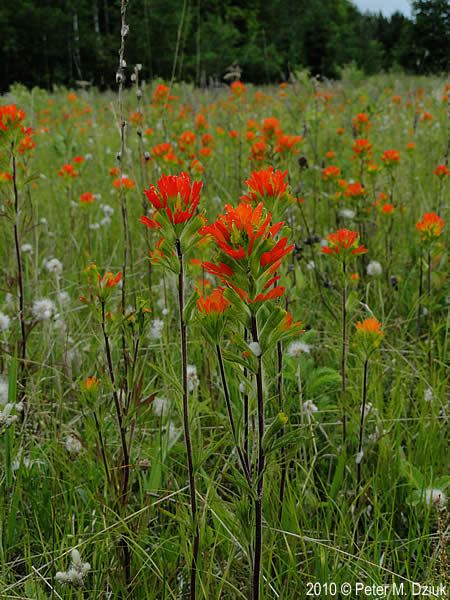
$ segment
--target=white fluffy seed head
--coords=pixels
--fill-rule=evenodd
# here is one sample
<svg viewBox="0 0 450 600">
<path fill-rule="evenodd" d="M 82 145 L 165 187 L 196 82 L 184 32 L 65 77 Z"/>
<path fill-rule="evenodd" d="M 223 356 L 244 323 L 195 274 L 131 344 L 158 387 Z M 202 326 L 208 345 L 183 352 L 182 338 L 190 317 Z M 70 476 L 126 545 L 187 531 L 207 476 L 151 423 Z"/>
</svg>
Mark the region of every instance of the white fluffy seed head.
<svg viewBox="0 0 450 600">
<path fill-rule="evenodd" d="M 377 261 L 370 261 L 368 265 L 367 266 L 367 274 L 370 276 L 378 276 L 382 274 L 382 268 L 381 264 Z"/>
</svg>

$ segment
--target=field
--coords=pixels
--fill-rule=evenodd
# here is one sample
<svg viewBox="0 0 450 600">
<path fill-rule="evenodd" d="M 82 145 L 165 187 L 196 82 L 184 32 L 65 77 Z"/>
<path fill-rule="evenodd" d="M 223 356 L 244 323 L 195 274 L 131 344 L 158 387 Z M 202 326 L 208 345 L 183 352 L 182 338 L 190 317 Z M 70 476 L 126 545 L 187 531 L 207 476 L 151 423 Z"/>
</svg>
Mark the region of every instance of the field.
<svg viewBox="0 0 450 600">
<path fill-rule="evenodd" d="M 238 82 L 215 89 L 141 82 L 136 67 L 133 88 L 107 92 L 58 88 L 52 93 L 15 86 L 0 107 L 1 351 L 0 378 L 0 598 L 31 599 L 191 599 L 395 597 L 395 582 L 409 599 L 419 584 L 438 587 L 447 583 L 448 405 L 446 395 L 448 308 L 446 224 L 449 195 L 449 87 L 443 79 L 384 75 L 366 79 L 349 69 L 340 82 L 322 82 L 299 72 L 288 84 L 259 88 Z M 371 588 L 357 594 L 357 583 Z"/>
</svg>

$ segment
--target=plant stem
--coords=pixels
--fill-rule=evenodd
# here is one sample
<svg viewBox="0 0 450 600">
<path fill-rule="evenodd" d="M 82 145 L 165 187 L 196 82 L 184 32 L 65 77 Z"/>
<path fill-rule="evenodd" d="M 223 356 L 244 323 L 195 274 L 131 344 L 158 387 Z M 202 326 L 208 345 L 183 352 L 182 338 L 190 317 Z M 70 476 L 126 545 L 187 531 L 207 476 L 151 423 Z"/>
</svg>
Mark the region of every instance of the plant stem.
<svg viewBox="0 0 450 600">
<path fill-rule="evenodd" d="M 418 340 L 420 333 L 420 326 L 422 307 L 423 282 L 423 259 L 421 254 L 419 258 L 419 280 L 418 303 L 417 317 L 416 328 L 416 341 Z"/>
<path fill-rule="evenodd" d="M 278 371 L 277 376 L 277 388 L 279 404 L 279 411 L 283 412 L 283 361 L 282 342 L 277 342 L 277 367 Z M 284 498 L 285 490 L 287 469 L 286 456 L 286 449 L 283 445 L 281 449 L 281 471 L 280 482 L 279 499 L 280 503 L 279 510 L 279 521 L 281 522 L 283 511 Z M 284 426 L 280 432 L 280 436 L 282 436 L 284 432 Z"/>
<path fill-rule="evenodd" d="M 234 443 L 238 454 L 244 476 L 250 485 L 251 478 L 247 463 L 246 463 L 242 448 L 239 446 L 238 438 L 233 416 L 231 402 L 229 392 L 220 345 L 216 344 L 216 350 L 224 395 L 231 429 Z"/>
<path fill-rule="evenodd" d="M 193 537 L 192 560 L 190 571 L 190 599 L 195 600 L 196 594 L 197 566 L 200 538 L 199 529 L 197 521 L 197 513 L 196 490 L 194 472 L 192 448 L 189 422 L 188 401 L 187 359 L 187 344 L 186 325 L 184 319 L 184 277 L 183 256 L 180 239 L 176 239 L 176 250 L 179 262 L 178 287 L 179 317 L 181 344 L 182 372 L 182 390 L 183 418 L 184 436 L 187 458 L 188 469 Z"/>
<path fill-rule="evenodd" d="M 363 372 L 362 397 L 362 402 L 360 420 L 359 434 L 358 455 L 362 452 L 363 441 L 363 437 L 365 414 L 366 403 L 367 397 L 367 387 L 368 365 L 368 358 L 366 358 L 364 363 Z M 361 479 L 361 459 L 357 464 L 357 474 L 356 497 L 356 504 L 358 504 L 359 498 L 359 491 Z"/>
<path fill-rule="evenodd" d="M 21 334 L 20 359 L 21 371 L 20 381 L 21 385 L 19 400 L 25 402 L 25 364 L 27 352 L 27 340 L 25 323 L 24 300 L 24 286 L 19 227 L 20 211 L 19 197 L 17 183 L 17 169 L 14 148 L 12 148 L 12 171 L 14 199 L 14 235 L 17 270 L 17 274 L 19 293 L 19 318 Z M 25 407 L 23 412 L 24 416 L 26 412 Z"/>
<path fill-rule="evenodd" d="M 346 372 L 347 350 L 347 310 L 346 306 L 347 300 L 347 280 L 346 273 L 347 269 L 345 259 L 343 265 L 343 276 L 344 280 L 342 294 L 342 339 L 341 362 L 341 405 L 343 413 L 343 428 L 342 432 L 343 436 L 343 442 L 345 445 L 347 434 L 347 418 L 345 405 L 346 385 Z"/>
<path fill-rule="evenodd" d="M 263 477 L 265 462 L 265 458 L 263 446 L 263 440 L 265 424 L 264 419 L 264 406 L 263 391 L 262 368 L 262 360 L 260 355 L 258 358 L 258 370 L 256 374 L 257 402 L 257 415 L 258 429 L 257 446 L 258 456 L 257 461 L 256 484 L 255 515 L 254 565 L 253 572 L 252 600 L 260 600 L 260 595 L 261 564 L 262 544 L 262 511 L 263 489 Z M 259 343 L 256 316 L 253 314 L 251 318 L 252 342 Z"/>
<path fill-rule="evenodd" d="M 121 470 L 122 478 L 120 501 L 122 505 L 126 504 L 128 495 L 130 468 L 129 451 L 126 436 L 126 432 L 123 420 L 122 410 L 115 383 L 115 378 L 109 339 L 106 329 L 105 308 L 105 302 L 101 299 L 101 324 L 105 347 L 109 377 L 112 387 L 117 421 L 118 421 L 122 452 Z M 131 582 L 131 562 L 129 546 L 125 538 L 122 537 L 119 544 L 123 551 L 125 576 L 127 589 L 129 589 Z"/>
</svg>

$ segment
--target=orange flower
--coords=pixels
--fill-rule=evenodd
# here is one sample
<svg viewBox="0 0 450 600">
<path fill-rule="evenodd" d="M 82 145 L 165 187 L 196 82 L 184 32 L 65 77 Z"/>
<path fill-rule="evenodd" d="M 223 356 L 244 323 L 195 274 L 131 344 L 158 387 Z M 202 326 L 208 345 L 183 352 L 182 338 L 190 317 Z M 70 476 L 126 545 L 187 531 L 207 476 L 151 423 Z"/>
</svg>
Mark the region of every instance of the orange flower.
<svg viewBox="0 0 450 600">
<path fill-rule="evenodd" d="M 196 134 L 194 132 L 190 131 L 185 131 L 179 136 L 178 141 L 179 147 L 182 152 L 186 151 L 190 145 L 191 147 L 195 142 L 196 138 Z"/>
<path fill-rule="evenodd" d="M 0 171 L 0 183 L 9 182 L 13 180 L 13 178 L 10 173 Z"/>
<path fill-rule="evenodd" d="M 322 178 L 326 181 L 340 177 L 341 173 L 341 169 L 339 167 L 332 165 L 330 165 L 322 170 Z"/>
<path fill-rule="evenodd" d="M 368 250 L 363 245 L 359 245 L 359 235 L 357 232 L 346 229 L 339 229 L 339 230 L 326 236 L 328 242 L 328 246 L 322 246 L 321 252 L 325 254 L 336 255 L 343 255 L 344 258 L 349 255 L 354 255 L 365 254 Z"/>
<path fill-rule="evenodd" d="M 247 195 L 241 196 L 241 200 L 246 201 L 259 201 L 269 199 L 274 201 L 280 199 L 286 191 L 288 185 L 285 180 L 288 172 L 286 171 L 274 171 L 273 167 L 269 167 L 269 168 L 257 171 L 253 171 L 249 179 L 245 181 L 248 191 Z"/>
<path fill-rule="evenodd" d="M 21 125 L 25 117 L 25 112 L 21 109 L 17 109 L 17 105 L 14 104 L 10 105 L 0 106 L 0 131 L 6 132 L 12 129 L 18 129 Z"/>
<path fill-rule="evenodd" d="M 93 392 L 97 390 L 100 384 L 100 380 L 97 377 L 93 376 L 88 376 L 83 382 L 83 387 L 86 391 L 91 392 Z"/>
<path fill-rule="evenodd" d="M 441 164 L 443 165 L 438 165 L 432 173 L 439 177 L 443 178 L 450 175 L 450 171 L 445 164 Z"/>
<path fill-rule="evenodd" d="M 352 198 L 356 198 L 365 196 L 367 193 L 366 189 L 363 186 L 360 182 L 353 182 L 355 183 L 348 184 L 346 189 L 345 192 L 345 196 Z"/>
<path fill-rule="evenodd" d="M 78 173 L 75 169 L 75 167 L 71 164 L 64 164 L 58 172 L 59 177 L 70 178 L 74 178 L 78 177 Z"/>
<path fill-rule="evenodd" d="M 363 130 L 367 131 L 371 125 L 371 124 L 369 120 L 369 115 L 366 113 L 360 113 L 353 117 L 352 120 L 352 124 L 355 130 L 355 131 L 359 131 Z"/>
<path fill-rule="evenodd" d="M 373 163 L 369 163 L 367 166 L 367 170 L 368 174 L 374 176 L 379 172 L 381 171 L 381 167 L 378 165 Z"/>
<path fill-rule="evenodd" d="M 204 115 L 200 113 L 196 115 L 195 120 L 195 126 L 199 129 L 205 129 L 209 128 L 209 125 Z"/>
<path fill-rule="evenodd" d="M 366 356 L 367 357 L 379 346 L 384 336 L 384 332 L 382 331 L 381 324 L 376 318 L 371 317 L 356 323 L 356 336 L 361 348 Z"/>
<path fill-rule="evenodd" d="M 31 150 L 36 147 L 36 145 L 33 141 L 32 137 L 30 135 L 26 135 L 26 136 L 22 138 L 20 142 L 19 141 L 18 151 L 20 154 L 24 154 L 26 152 Z"/>
<path fill-rule="evenodd" d="M 162 176 L 158 182 L 157 187 L 151 186 L 148 190 L 144 190 L 144 193 L 154 208 L 155 212 L 152 219 L 145 216 L 141 216 L 141 222 L 148 227 L 153 229 L 161 227 L 161 223 L 155 220 L 159 212 L 165 214 L 170 222 L 174 225 L 181 224 L 191 219 L 195 212 L 200 200 L 200 192 L 202 187 L 202 183 L 197 181 L 191 182 L 190 176 L 186 173 L 182 172 L 180 175 Z"/>
<path fill-rule="evenodd" d="M 244 84 L 240 81 L 235 81 L 230 84 L 230 88 L 233 95 L 239 97 L 246 93 L 246 88 Z"/>
<path fill-rule="evenodd" d="M 262 162 L 266 157 L 267 150 L 267 146 L 265 142 L 263 141 L 258 141 L 260 142 L 256 142 L 252 145 L 251 150 L 252 159 L 258 162 Z"/>
<path fill-rule="evenodd" d="M 431 113 L 425 111 L 425 112 L 422 113 L 420 117 L 420 121 L 423 122 L 432 121 L 433 119 L 433 115 L 432 117 Z"/>
<path fill-rule="evenodd" d="M 274 117 L 270 117 L 263 120 L 262 126 L 261 128 L 264 136 L 268 138 L 282 134 L 281 126 L 279 120 Z"/>
<path fill-rule="evenodd" d="M 137 112 L 134 112 L 130 115 L 129 120 L 131 123 L 137 126 L 142 125 L 143 121 L 143 115 L 141 112 L 135 111 Z"/>
<path fill-rule="evenodd" d="M 421 240 L 425 242 L 431 242 L 435 238 L 439 237 L 442 233 L 445 225 L 445 221 L 439 216 L 436 213 L 433 212 L 429 213 L 425 213 L 420 221 L 416 224 L 416 228 L 419 233 Z"/>
<path fill-rule="evenodd" d="M 129 190 L 134 189 L 135 185 L 135 182 L 127 176 L 125 175 L 121 175 L 123 176 L 117 178 L 113 181 L 113 185 L 116 189 L 120 189 L 120 188 Z"/>
<path fill-rule="evenodd" d="M 262 202 L 255 207 L 247 202 L 242 202 L 235 208 L 229 205 L 225 205 L 225 214 L 220 215 L 217 221 L 200 229 L 200 234 L 212 237 L 218 249 L 216 263 L 202 263 L 206 271 L 217 276 L 235 290 L 244 301 L 250 303 L 256 303 L 276 298 L 284 294 L 285 288 L 280 286 L 266 292 L 278 279 L 274 274 L 281 264 L 283 258 L 292 251 L 294 245 L 288 245 L 288 237 L 283 237 L 276 242 L 275 237 L 283 225 L 282 221 L 271 226 L 271 213 L 265 213 Z"/>
<path fill-rule="evenodd" d="M 239 137 L 239 135 L 238 131 L 234 130 L 230 130 L 228 134 L 231 139 L 235 139 Z"/>
<path fill-rule="evenodd" d="M 280 325 L 281 329 L 284 331 L 288 331 L 300 333 L 302 332 L 302 324 L 300 321 L 296 322 L 293 322 L 293 316 L 288 312 L 286 312 L 284 316 Z"/>
<path fill-rule="evenodd" d="M 384 151 L 381 158 L 385 166 L 389 167 L 397 165 L 400 161 L 400 153 L 396 150 L 387 150 L 385 151 Z"/>
<path fill-rule="evenodd" d="M 290 152 L 294 154 L 298 152 L 296 146 L 303 140 L 302 136 L 292 136 L 281 134 L 277 136 L 277 142 L 274 148 L 274 152 L 282 154 L 285 154 Z"/>
<path fill-rule="evenodd" d="M 111 167 L 109 171 L 109 175 L 113 177 L 117 177 L 115 176 L 119 175 L 120 171 L 119 167 Z"/>
<path fill-rule="evenodd" d="M 85 158 L 82 156 L 75 156 L 72 160 L 73 163 L 78 164 L 83 164 L 85 162 Z"/>
<path fill-rule="evenodd" d="M 111 272 L 107 272 L 102 276 L 98 273 L 98 283 L 101 289 L 105 288 L 109 289 L 113 288 L 118 285 L 122 278 L 121 272 L 119 272 L 115 275 Z"/>
<path fill-rule="evenodd" d="M 387 204 L 383 204 L 381 208 L 381 212 L 384 214 L 392 214 L 394 211 L 394 205 L 389 203 L 385 203 Z"/>
<path fill-rule="evenodd" d="M 415 150 L 416 146 L 415 142 L 409 142 L 408 144 L 407 142 L 406 148 L 408 152 L 413 152 L 411 151 Z"/>
<path fill-rule="evenodd" d="M 353 146 L 353 152 L 358 156 L 370 155 L 372 150 L 372 145 L 367 139 L 361 138 L 355 140 Z"/>
<path fill-rule="evenodd" d="M 152 154 L 156 157 L 163 157 L 163 156 L 168 154 L 168 153 L 172 152 L 172 146 L 171 144 L 166 142 L 167 143 L 161 143 L 157 145 L 152 148 Z"/>
<path fill-rule="evenodd" d="M 230 306 L 230 302 L 224 297 L 224 288 L 218 287 L 212 291 L 210 295 L 206 297 L 199 297 L 197 301 L 197 306 L 200 312 L 206 315 L 217 314 L 223 314 L 228 307 Z"/>
<path fill-rule="evenodd" d="M 79 198 L 81 203 L 85 203 L 92 204 L 94 201 L 94 194 L 90 192 L 81 193 Z"/>
<path fill-rule="evenodd" d="M 160 104 L 166 102 L 169 98 L 170 92 L 170 88 L 163 84 L 159 84 L 155 89 L 153 93 L 152 100 L 153 104 Z"/>
<path fill-rule="evenodd" d="M 214 143 L 214 138 L 212 134 L 208 133 L 204 133 L 202 136 L 201 141 L 202 146 L 205 147 L 209 147 L 213 145 Z"/>
</svg>

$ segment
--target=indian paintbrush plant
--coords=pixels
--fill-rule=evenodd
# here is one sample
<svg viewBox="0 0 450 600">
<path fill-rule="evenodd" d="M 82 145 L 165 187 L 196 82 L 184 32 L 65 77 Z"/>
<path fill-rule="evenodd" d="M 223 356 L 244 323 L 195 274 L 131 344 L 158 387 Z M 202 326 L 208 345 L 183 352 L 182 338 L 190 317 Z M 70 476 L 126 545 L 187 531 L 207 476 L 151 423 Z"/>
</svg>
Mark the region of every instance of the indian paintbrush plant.
<svg viewBox="0 0 450 600">
<path fill-rule="evenodd" d="M 346 400 L 347 366 L 348 324 L 347 311 L 348 289 L 348 273 L 347 269 L 352 257 L 367 253 L 367 250 L 364 246 L 359 244 L 359 233 L 345 229 L 340 229 L 334 233 L 330 233 L 326 238 L 328 244 L 321 247 L 321 253 L 331 256 L 337 260 L 341 269 L 341 361 L 341 405 L 343 425 L 342 431 L 343 435 L 343 443 L 345 444 L 347 433 L 347 415 Z"/>
<path fill-rule="evenodd" d="M 186 256 L 199 240 L 198 232 L 205 220 L 197 214 L 202 183 L 197 181 L 192 181 L 188 174 L 182 173 L 177 176 L 162 176 L 156 187 L 152 186 L 144 192 L 153 208 L 151 216 L 143 215 L 140 221 L 151 229 L 157 231 L 160 237 L 155 249 L 151 254 L 152 261 L 177 276 L 178 292 L 179 326 L 180 336 L 183 427 L 187 461 L 190 495 L 192 535 L 193 534 L 190 574 L 190 600 L 195 600 L 200 539 L 200 532 L 198 520 L 195 467 L 193 457 L 189 411 L 188 367 L 187 344 L 187 327 L 185 311 L 185 266 Z"/>
<path fill-rule="evenodd" d="M 277 273 L 285 257 L 292 252 L 294 245 L 289 243 L 287 235 L 281 235 L 284 222 L 272 223 L 272 215 L 264 207 L 262 201 L 256 205 L 242 200 L 237 207 L 226 205 L 225 212 L 214 222 L 201 228 L 200 233 L 211 238 L 216 247 L 215 260 L 203 262 L 205 270 L 219 279 L 225 289 L 218 292 L 232 305 L 234 329 L 231 336 L 230 349 L 224 354 L 226 359 L 244 366 L 255 377 L 256 423 L 256 448 L 254 457 L 247 457 L 238 444 L 238 453 L 243 463 L 249 461 L 243 469 L 245 477 L 251 476 L 251 502 L 253 506 L 252 581 L 252 600 L 259 600 L 261 591 L 261 579 L 263 536 L 262 519 L 264 484 L 264 475 L 266 468 L 266 455 L 271 445 L 272 436 L 279 432 L 288 420 L 281 412 L 266 432 L 266 423 L 263 372 L 263 360 L 276 350 L 278 343 L 300 333 L 300 323 L 294 323 L 291 315 L 274 302 L 284 294 L 286 287 L 277 284 L 280 277 Z M 217 337 L 211 339 L 216 345 L 220 364 L 222 354 Z M 250 342 L 245 339 L 243 331 L 249 331 Z"/>
<path fill-rule="evenodd" d="M 369 359 L 379 346 L 383 338 L 384 334 L 379 321 L 373 317 L 371 317 L 356 323 L 355 347 L 363 363 L 362 398 L 360 409 L 360 418 L 358 442 L 358 449 L 356 457 L 356 504 L 358 504 L 361 492 L 361 465 L 364 454 L 363 446 L 364 426 L 367 404 L 368 376 Z"/>
</svg>

